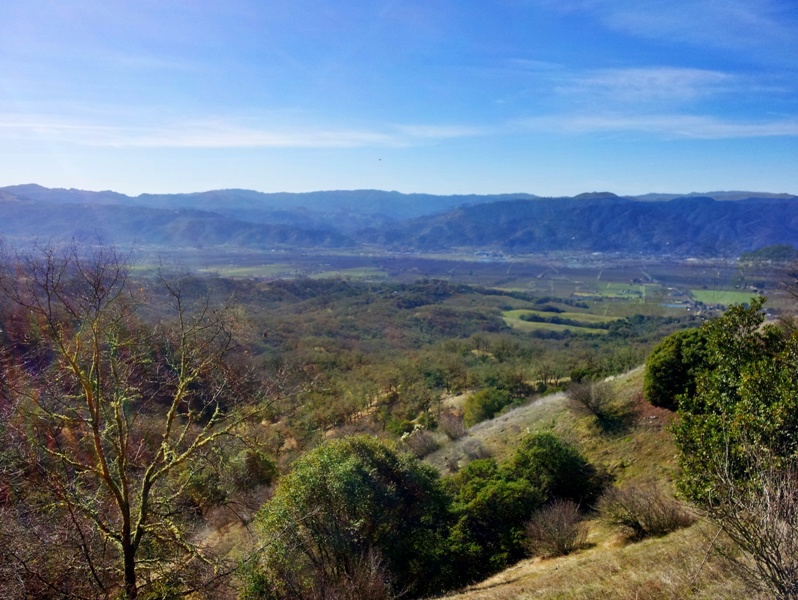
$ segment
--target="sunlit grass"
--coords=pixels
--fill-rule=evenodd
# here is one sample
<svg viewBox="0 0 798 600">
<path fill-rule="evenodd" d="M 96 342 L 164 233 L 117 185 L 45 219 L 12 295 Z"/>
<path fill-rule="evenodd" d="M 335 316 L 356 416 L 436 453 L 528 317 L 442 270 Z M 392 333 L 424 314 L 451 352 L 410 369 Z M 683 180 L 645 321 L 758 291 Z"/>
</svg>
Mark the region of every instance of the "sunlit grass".
<svg viewBox="0 0 798 600">
<path fill-rule="evenodd" d="M 594 334 L 606 334 L 607 330 L 588 326 L 589 324 L 606 322 L 613 319 L 597 317 L 592 315 L 572 313 L 587 325 L 582 326 L 580 325 L 571 325 L 542 322 L 533 322 L 522 320 L 519 316 L 526 313 L 540 314 L 547 316 L 563 316 L 570 313 L 540 313 L 536 311 L 524 310 L 513 310 L 503 313 L 503 319 L 508 326 L 519 331 L 529 332 L 538 331 L 543 331 L 562 332 L 569 331 L 573 333 Z M 592 317 L 592 320 L 586 319 L 582 319 L 582 317 Z"/>
<path fill-rule="evenodd" d="M 274 263 L 252 266 L 248 266 L 214 267 L 207 270 L 218 274 L 222 276 L 236 278 L 256 278 L 275 277 L 281 275 L 292 274 L 296 271 L 295 267 L 287 263 Z"/>
<path fill-rule="evenodd" d="M 757 294 L 753 292 L 727 291 L 721 290 L 700 290 L 697 289 L 689 291 L 696 301 L 711 305 L 720 304 L 726 306 L 737 304 L 750 303 L 751 299 L 757 297 Z"/>
<path fill-rule="evenodd" d="M 311 278 L 318 279 L 331 279 L 340 278 L 348 280 L 383 280 L 389 277 L 388 273 L 381 269 L 373 267 L 358 267 L 356 268 L 331 270 L 311 275 Z"/>
<path fill-rule="evenodd" d="M 525 309 L 506 311 L 504 317 L 520 319 L 523 314 L 531 314 L 545 318 L 556 317 L 578 321 L 585 324 L 606 323 L 614 321 L 620 317 L 606 316 L 584 312 L 553 312 Z"/>
</svg>

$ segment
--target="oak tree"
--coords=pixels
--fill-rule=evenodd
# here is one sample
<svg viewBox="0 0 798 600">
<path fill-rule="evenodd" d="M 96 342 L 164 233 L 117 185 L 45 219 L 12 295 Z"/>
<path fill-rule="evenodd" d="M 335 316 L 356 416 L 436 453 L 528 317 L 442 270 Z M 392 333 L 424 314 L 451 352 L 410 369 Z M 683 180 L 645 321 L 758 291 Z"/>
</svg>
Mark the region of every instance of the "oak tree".
<svg viewBox="0 0 798 600">
<path fill-rule="evenodd" d="M 214 309 L 207 300 L 190 299 L 178 281 L 160 277 L 161 298 L 171 315 L 154 323 L 141 317 L 147 305 L 148 284 L 131 280 L 125 257 L 110 248 L 87 250 L 75 244 L 67 247 L 47 247 L 23 256 L 5 252 L 0 282 L 3 400 L 5 454 L 0 479 L 5 498 L 0 535 L 6 568 L 13 569 L 27 594 L 67 597 L 100 597 L 120 594 L 132 600 L 145 593 L 186 592 L 219 579 L 221 564 L 195 533 L 182 500 L 202 462 L 228 437 L 235 435 L 259 404 L 241 400 L 258 394 L 257 386 L 242 372 L 236 373 L 226 358 L 235 340 L 227 311 Z"/>
</svg>

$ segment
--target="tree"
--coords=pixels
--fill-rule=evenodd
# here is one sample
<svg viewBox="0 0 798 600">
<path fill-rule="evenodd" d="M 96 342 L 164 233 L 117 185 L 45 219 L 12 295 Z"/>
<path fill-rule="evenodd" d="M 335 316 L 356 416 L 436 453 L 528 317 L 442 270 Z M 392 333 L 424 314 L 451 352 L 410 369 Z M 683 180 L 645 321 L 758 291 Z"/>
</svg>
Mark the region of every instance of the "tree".
<svg viewBox="0 0 798 600">
<path fill-rule="evenodd" d="M 703 329 L 693 328 L 674 333 L 663 339 L 654 349 L 646 360 L 646 367 L 644 381 L 644 396 L 653 405 L 673 410 L 677 410 L 679 398 L 684 395 L 691 396 L 695 393 L 697 375 L 706 365 L 706 343 Z"/>
<path fill-rule="evenodd" d="M 734 306 L 721 317 L 707 324 L 703 329 L 706 340 L 706 368 L 698 374 L 695 394 L 683 397 L 680 403 L 679 420 L 673 429 L 683 471 L 680 484 L 683 491 L 694 500 L 706 501 L 713 495 L 716 480 L 711 465 L 718 460 L 728 463 L 735 479 L 745 481 L 750 473 L 747 451 L 752 447 L 766 450 L 777 463 L 792 460 L 798 448 L 798 337 L 785 338 L 782 331 L 773 325 L 764 325 L 764 316 L 761 311 L 763 300 L 756 300 L 750 307 Z"/>
<path fill-rule="evenodd" d="M 453 496 L 453 512 L 456 519 L 449 536 L 449 551 L 458 570 L 450 583 L 455 587 L 472 582 L 507 567 L 525 555 L 525 540 L 524 523 L 533 511 L 541 507 L 546 497 L 546 492 L 537 481 L 508 477 L 494 459 L 479 459 L 473 461 L 448 480 L 447 484 Z"/>
<path fill-rule="evenodd" d="M 765 325 L 761 308 L 764 300 L 756 300 L 748 307 L 734 306 L 724 316 L 704 326 L 707 343 L 707 368 L 698 375 L 695 394 L 681 399 L 678 423 L 673 427 L 682 471 L 679 483 L 680 490 L 707 513 L 738 546 L 745 559 L 734 562 L 748 580 L 781 598 L 795 598 L 797 593 L 795 552 L 798 535 L 798 497 L 795 468 L 798 457 L 798 335 L 787 336 L 774 325 Z"/>
<path fill-rule="evenodd" d="M 535 433 L 523 438 L 513 456 L 500 464 L 492 459 L 474 460 L 446 482 L 453 496 L 453 509 L 456 520 L 450 535 L 450 551 L 459 570 L 452 584 L 462 585 L 506 567 L 523 557 L 526 551 L 526 539 L 525 522 L 548 501 L 563 499 L 588 504 L 596 498 L 602 487 L 602 483 L 595 470 L 576 449 L 550 433 Z"/>
<path fill-rule="evenodd" d="M 515 453 L 501 468 L 507 478 L 528 481 L 545 492 L 547 498 L 559 498 L 571 500 L 578 504 L 589 505 L 598 497 L 606 482 L 604 475 L 598 472 L 575 447 L 561 440 L 550 432 L 528 434 L 520 442 Z"/>
<path fill-rule="evenodd" d="M 447 523 L 449 501 L 433 469 L 408 455 L 398 454 L 382 441 L 366 436 L 356 436 L 330 441 L 309 452 L 296 462 L 292 472 L 281 481 L 272 499 L 262 507 L 256 521 L 264 547 L 249 570 L 246 598 L 290 599 L 323 598 L 388 598 L 393 590 L 413 597 L 439 590 L 441 582 L 440 565 Z"/>
<path fill-rule="evenodd" d="M 179 508 L 181 499 L 204 459 L 253 414 L 241 400 L 258 392 L 244 372 L 236 372 L 226 359 L 234 340 L 227 313 L 213 309 L 207 301 L 189 302 L 178 281 L 160 280 L 174 318 L 150 325 L 140 317 L 146 305 L 143 285 L 131 282 L 124 257 L 108 247 L 87 252 L 74 244 L 65 248 L 47 247 L 30 256 L 4 256 L 0 290 L 6 350 L 2 365 L 6 400 L 5 448 L 15 448 L 15 456 L 5 457 L 4 467 L 15 476 L 2 479 L 15 503 L 7 502 L 0 532 L 4 559 L 47 594 L 63 597 L 109 596 L 120 592 L 131 600 L 143 593 L 185 592 L 199 585 L 199 575 L 219 576 L 204 566 L 218 566 L 211 552 L 193 538 L 190 520 Z"/>
</svg>

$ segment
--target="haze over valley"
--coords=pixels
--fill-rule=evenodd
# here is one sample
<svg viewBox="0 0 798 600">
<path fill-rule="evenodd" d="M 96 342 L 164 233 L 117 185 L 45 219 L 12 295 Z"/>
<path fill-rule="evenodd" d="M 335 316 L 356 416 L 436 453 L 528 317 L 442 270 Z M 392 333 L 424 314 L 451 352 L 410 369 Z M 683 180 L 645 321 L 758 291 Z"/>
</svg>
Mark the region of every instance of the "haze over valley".
<svg viewBox="0 0 798 600">
<path fill-rule="evenodd" d="M 688 195 L 656 194 L 624 198 L 611 193 L 587 193 L 568 198 L 543 198 L 528 194 L 442 196 L 369 190 L 266 194 L 245 190 L 220 190 L 190 194 L 128 196 L 116 193 L 42 188 L 34 184 L 0 188 L 0 236 L 20 244 L 53 240 L 133 246 L 143 250 L 151 246 L 197 248 L 248 249 L 254 251 L 328 249 L 425 253 L 458 252 L 497 252 L 508 255 L 538 254 L 550 252 L 610 253 L 634 256 L 665 256 L 679 258 L 735 258 L 742 253 L 777 244 L 798 245 L 798 204 L 794 195 L 747 192 L 721 192 Z"/>
<path fill-rule="evenodd" d="M 798 5 L 794 0 L 659 1 L 581 0 L 371 0 L 363 3 L 326 0 L 28 0 L 0 2 L 0 528 L 0 598 L 86 600 L 605 600 L 796 600 L 798 593 Z"/>
</svg>

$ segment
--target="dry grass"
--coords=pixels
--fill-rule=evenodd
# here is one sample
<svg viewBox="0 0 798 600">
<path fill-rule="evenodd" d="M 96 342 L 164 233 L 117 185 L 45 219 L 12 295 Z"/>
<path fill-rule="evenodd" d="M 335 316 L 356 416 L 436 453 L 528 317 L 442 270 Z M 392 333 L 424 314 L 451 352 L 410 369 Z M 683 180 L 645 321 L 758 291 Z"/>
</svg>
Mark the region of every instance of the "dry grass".
<svg viewBox="0 0 798 600">
<path fill-rule="evenodd" d="M 661 538 L 650 539 L 636 544 L 620 545 L 611 537 L 594 547 L 561 558 L 526 560 L 503 572 L 460 593 L 445 596 L 451 600 L 523 600 L 528 599 L 587 600 L 611 598 L 621 600 L 651 600 L 684 598 L 714 600 L 752 598 L 742 581 L 728 572 L 721 560 L 706 551 L 713 531 L 702 525 L 696 525 Z"/>
<path fill-rule="evenodd" d="M 439 449 L 427 456 L 426 460 L 445 474 L 451 472 L 449 465 L 458 464 L 461 468 L 474 457 L 465 452 L 477 443 L 490 455 L 501 458 L 512 453 L 520 440 L 531 432 L 551 431 L 576 447 L 594 464 L 608 471 L 618 484 L 643 480 L 663 482 L 667 488 L 676 471 L 676 451 L 667 428 L 673 415 L 669 411 L 653 407 L 642 398 L 643 367 L 611 380 L 614 396 L 611 408 L 617 412 L 629 415 L 626 426 L 609 435 L 593 415 L 575 409 L 564 393 L 551 394 L 471 427 L 464 436 L 452 442 L 442 434 L 438 440 L 441 445 Z"/>
<path fill-rule="evenodd" d="M 589 522 L 586 548 L 560 558 L 526 560 L 463 592 L 446 597 L 459 600 L 490 600 L 533 599 L 581 600 L 606 598 L 629 599 L 733 599 L 754 597 L 741 580 L 728 569 L 728 564 L 707 550 L 716 532 L 702 522 L 662 537 L 627 545 L 621 532 L 597 520 Z M 464 465 L 469 460 L 464 451 L 468 444 L 479 443 L 494 456 L 501 457 L 512 452 L 518 441 L 530 432 L 550 431 L 576 446 L 594 464 L 610 472 L 617 485 L 624 486 L 656 481 L 666 493 L 670 490 L 677 470 L 676 451 L 667 428 L 673 415 L 668 411 L 653 407 L 642 399 L 643 368 L 638 368 L 611 381 L 614 394 L 613 409 L 628 416 L 625 427 L 611 433 L 603 429 L 595 416 L 577 408 L 562 394 L 551 395 L 472 427 L 462 439 L 446 443 L 427 459 L 446 473 L 446 460 Z"/>
</svg>

